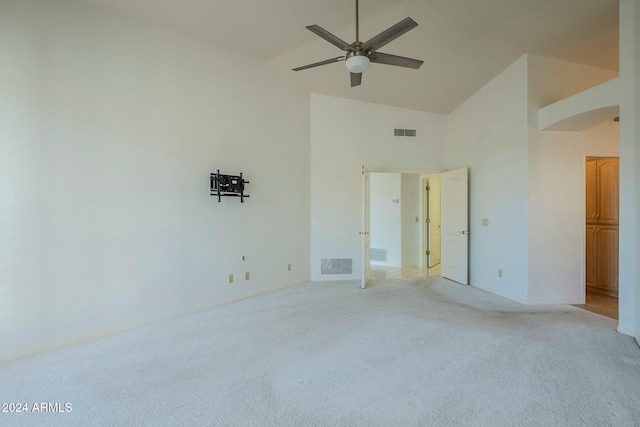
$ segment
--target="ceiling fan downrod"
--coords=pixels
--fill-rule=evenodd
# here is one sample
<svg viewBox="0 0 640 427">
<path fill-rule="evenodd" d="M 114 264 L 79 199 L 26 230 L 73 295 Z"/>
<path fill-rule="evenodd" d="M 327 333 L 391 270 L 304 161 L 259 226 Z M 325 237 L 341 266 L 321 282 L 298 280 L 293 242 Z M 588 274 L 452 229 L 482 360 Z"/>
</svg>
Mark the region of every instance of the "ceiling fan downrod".
<svg viewBox="0 0 640 427">
<path fill-rule="evenodd" d="M 357 0 L 355 0 L 356 6 L 356 43 L 359 43 L 359 1 Z"/>
</svg>

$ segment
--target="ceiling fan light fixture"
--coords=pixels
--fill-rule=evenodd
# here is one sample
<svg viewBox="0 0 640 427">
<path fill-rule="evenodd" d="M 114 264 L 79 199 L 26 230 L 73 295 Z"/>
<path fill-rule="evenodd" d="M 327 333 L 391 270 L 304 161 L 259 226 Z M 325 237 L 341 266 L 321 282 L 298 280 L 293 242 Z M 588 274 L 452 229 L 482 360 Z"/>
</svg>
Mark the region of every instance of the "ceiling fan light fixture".
<svg viewBox="0 0 640 427">
<path fill-rule="evenodd" d="M 350 57 L 346 61 L 346 68 L 352 73 L 361 73 L 366 70 L 370 62 L 369 58 L 364 55 L 355 55 Z"/>
</svg>

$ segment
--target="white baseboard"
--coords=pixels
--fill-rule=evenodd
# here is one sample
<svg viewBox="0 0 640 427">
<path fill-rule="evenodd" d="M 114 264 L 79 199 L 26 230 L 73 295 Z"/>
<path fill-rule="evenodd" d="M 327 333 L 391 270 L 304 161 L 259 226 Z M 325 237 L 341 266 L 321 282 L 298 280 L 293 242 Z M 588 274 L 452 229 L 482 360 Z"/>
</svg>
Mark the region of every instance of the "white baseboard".
<svg viewBox="0 0 640 427">
<path fill-rule="evenodd" d="M 501 293 L 496 289 L 486 286 L 481 286 L 476 284 L 470 283 L 470 286 L 474 287 L 501 297 L 518 303 L 523 305 L 527 305 L 527 301 L 517 298 L 509 296 L 507 296 Z"/>
<path fill-rule="evenodd" d="M 584 300 L 580 298 L 568 298 L 566 299 L 554 299 L 532 300 L 528 300 L 526 305 L 567 305 L 584 304 Z"/>
<path fill-rule="evenodd" d="M 634 330 L 630 329 L 628 329 L 619 325 L 617 327 L 617 332 L 633 337 L 638 341 L 640 346 L 640 337 L 639 339 L 638 334 L 639 333 Z"/>
<path fill-rule="evenodd" d="M 77 344 L 131 330 L 147 326 L 164 321 L 210 309 L 249 298 L 303 284 L 309 283 L 309 279 L 305 281 L 297 282 L 266 289 L 239 296 L 214 303 L 186 310 L 165 315 L 134 323 L 100 331 L 90 334 L 59 341 L 20 351 L 3 355 L 0 355 L 0 364 L 9 361 Z"/>
</svg>

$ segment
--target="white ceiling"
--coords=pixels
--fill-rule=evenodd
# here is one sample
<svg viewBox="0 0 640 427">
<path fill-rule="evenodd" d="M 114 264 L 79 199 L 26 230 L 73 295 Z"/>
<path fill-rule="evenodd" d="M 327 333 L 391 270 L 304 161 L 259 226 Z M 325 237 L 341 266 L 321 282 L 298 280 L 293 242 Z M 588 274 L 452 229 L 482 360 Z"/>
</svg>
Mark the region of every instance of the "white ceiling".
<svg viewBox="0 0 640 427">
<path fill-rule="evenodd" d="M 297 72 L 289 69 L 342 55 L 340 50 L 304 28 L 314 23 L 350 43 L 355 39 L 355 0 L 85 0 L 144 23 L 168 28 L 269 61 L 311 92 L 437 113 L 447 114 L 523 54 L 532 53 L 613 70 L 618 70 L 618 0 L 360 0 L 360 38 L 365 41 L 409 15 L 419 26 L 384 47 L 379 51 L 425 60 L 419 71 L 373 63 L 364 73 L 362 86 L 350 88 L 349 75 L 342 62 Z"/>
</svg>

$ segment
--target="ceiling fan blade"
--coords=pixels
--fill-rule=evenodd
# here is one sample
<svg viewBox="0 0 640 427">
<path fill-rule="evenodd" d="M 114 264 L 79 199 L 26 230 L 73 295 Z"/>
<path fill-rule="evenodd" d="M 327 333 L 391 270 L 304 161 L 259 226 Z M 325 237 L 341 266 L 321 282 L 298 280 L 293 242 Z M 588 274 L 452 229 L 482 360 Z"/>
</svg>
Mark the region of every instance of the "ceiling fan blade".
<svg viewBox="0 0 640 427">
<path fill-rule="evenodd" d="M 408 17 L 403 20 L 377 35 L 363 44 L 363 50 L 371 52 L 371 51 L 375 51 L 412 29 L 419 25 L 409 17 Z"/>
<path fill-rule="evenodd" d="M 341 56 L 339 57 L 338 57 L 315 63 L 299 67 L 292 69 L 294 71 L 299 71 L 311 68 L 329 64 L 337 62 L 343 61 L 347 58 L 345 56 Z"/>
<path fill-rule="evenodd" d="M 382 53 L 378 52 L 375 52 L 371 54 L 370 53 L 369 58 L 371 62 L 376 63 L 398 66 L 415 69 L 417 69 L 425 62 L 423 61 L 405 57 Z"/>
<path fill-rule="evenodd" d="M 355 51 L 355 48 L 346 42 L 329 32 L 317 25 L 311 25 L 306 27 L 306 28 L 327 41 L 344 51 Z"/>
<path fill-rule="evenodd" d="M 362 78 L 362 73 L 350 73 L 351 75 L 351 87 L 359 86 L 361 84 Z"/>
</svg>

